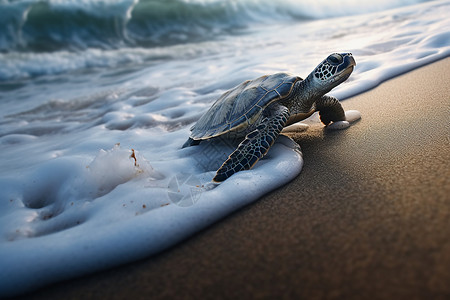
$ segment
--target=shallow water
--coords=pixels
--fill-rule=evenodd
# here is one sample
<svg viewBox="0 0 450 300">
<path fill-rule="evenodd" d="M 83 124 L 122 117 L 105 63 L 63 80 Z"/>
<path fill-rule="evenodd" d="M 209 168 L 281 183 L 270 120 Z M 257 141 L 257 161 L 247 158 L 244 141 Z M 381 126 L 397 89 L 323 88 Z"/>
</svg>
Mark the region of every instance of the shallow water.
<svg viewBox="0 0 450 300">
<path fill-rule="evenodd" d="M 0 1 L 0 7 L 16 11 L 16 15 L 0 14 L 0 25 L 9 30 L 0 37 L 0 213 L 0 296 L 17 294 L 59 280 L 84 274 L 151 255 L 166 248 L 289 181 L 300 173 L 303 161 L 299 147 L 286 138 L 279 138 L 267 157 L 256 164 L 252 170 L 238 173 L 220 185 L 210 183 L 215 171 L 235 146 L 227 142 L 208 142 L 196 147 L 179 149 L 189 135 L 189 128 L 223 92 L 241 82 L 267 73 L 288 72 L 304 77 L 331 52 L 352 52 L 358 64 L 350 79 L 330 93 L 341 99 L 363 92 L 392 77 L 450 55 L 450 1 L 433 1 L 410 6 L 401 6 L 419 1 L 380 2 L 378 7 L 364 7 L 349 0 L 342 10 L 332 9 L 324 2 L 317 2 L 307 10 L 295 1 L 272 2 L 246 1 L 237 8 L 233 2 L 201 1 L 173 1 L 175 7 L 162 7 L 168 16 L 145 24 L 140 18 L 146 15 L 146 6 L 156 5 L 160 1 L 46 1 L 46 7 L 37 7 L 34 1 Z M 38 15 L 48 16 L 56 11 L 75 21 L 65 24 L 61 18 L 51 19 L 65 32 L 52 32 L 55 23 L 47 24 Z M 84 12 L 83 20 L 91 20 L 87 33 L 81 30 L 74 12 L 78 4 Z M 44 47 L 33 42 L 40 36 L 48 44 Z M 262 18 L 268 10 L 277 12 L 271 19 Z M 71 39 L 62 41 L 58 36 L 71 32 Z M 199 15 L 208 15 L 197 24 L 186 20 L 199 19 Z M 103 14 L 97 13 L 99 2 L 106 7 Z M 139 35 L 148 36 L 151 41 L 139 39 Z M 94 33 L 105 29 L 101 38 Z"/>
</svg>

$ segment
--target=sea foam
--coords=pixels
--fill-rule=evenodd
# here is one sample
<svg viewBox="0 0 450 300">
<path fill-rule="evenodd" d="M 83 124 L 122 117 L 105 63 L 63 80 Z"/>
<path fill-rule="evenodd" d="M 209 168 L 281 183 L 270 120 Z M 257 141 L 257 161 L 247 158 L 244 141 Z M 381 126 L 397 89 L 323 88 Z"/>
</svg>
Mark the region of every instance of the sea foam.
<svg viewBox="0 0 450 300">
<path fill-rule="evenodd" d="M 364 15 L 277 24 L 262 24 L 246 29 L 239 35 L 228 35 L 212 40 L 153 48 L 129 47 L 114 49 L 87 49 L 80 52 L 58 51 L 52 53 L 0 52 L 2 81 L 0 87 L 0 297 L 19 294 L 56 281 L 85 274 L 152 255 L 169 247 L 230 213 L 293 179 L 301 171 L 303 159 L 299 146 L 282 135 L 264 158 L 251 170 L 237 173 L 220 185 L 210 183 L 215 171 L 236 145 L 226 141 L 208 141 L 197 146 L 180 149 L 189 135 L 189 128 L 223 92 L 242 82 L 268 73 L 289 72 L 305 77 L 323 59 L 332 52 L 352 52 L 358 64 L 349 80 L 330 92 L 342 100 L 374 87 L 383 81 L 420 66 L 450 56 L 449 18 L 450 1 L 435 1 L 427 3 Z M 306 123 L 320 126 L 316 115 Z M 297 124 L 294 130 L 307 130 L 307 126 Z M 349 112 L 349 118 L 359 118 L 357 113 Z"/>
</svg>

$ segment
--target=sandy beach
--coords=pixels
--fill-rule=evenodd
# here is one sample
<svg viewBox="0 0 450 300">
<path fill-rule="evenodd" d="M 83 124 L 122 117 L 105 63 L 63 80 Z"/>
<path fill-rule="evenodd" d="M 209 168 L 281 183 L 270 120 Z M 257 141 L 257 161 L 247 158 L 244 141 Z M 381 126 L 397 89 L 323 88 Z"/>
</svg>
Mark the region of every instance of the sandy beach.
<svg viewBox="0 0 450 300">
<path fill-rule="evenodd" d="M 291 135 L 302 147 L 305 164 L 300 175 L 290 183 L 159 255 L 107 271 L 50 286 L 27 295 L 27 299 L 157 299 L 183 298 L 192 299 L 232 298 L 241 299 L 278 297 L 292 299 L 442 299 L 450 297 L 450 202 L 449 143 L 450 57 L 390 80 L 370 91 L 343 102 L 345 109 L 358 109 L 362 114 L 362 119 L 347 130 L 339 132 L 324 132 L 322 127 L 312 127 L 307 132 Z"/>
</svg>

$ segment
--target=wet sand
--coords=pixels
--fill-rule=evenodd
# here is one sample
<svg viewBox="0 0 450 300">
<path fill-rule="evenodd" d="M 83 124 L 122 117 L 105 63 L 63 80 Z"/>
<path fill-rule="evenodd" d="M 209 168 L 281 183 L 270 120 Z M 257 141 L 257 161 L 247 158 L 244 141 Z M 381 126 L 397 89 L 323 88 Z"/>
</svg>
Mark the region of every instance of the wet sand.
<svg viewBox="0 0 450 300">
<path fill-rule="evenodd" d="M 27 299 L 91 299 L 234 298 L 241 299 L 278 297 L 295 299 L 444 299 L 450 296 L 450 89 L 450 57 L 390 80 L 370 91 L 343 102 L 345 109 L 358 109 L 363 119 L 345 131 L 327 133 L 320 127 L 314 127 L 305 132 L 291 136 L 303 147 L 304 166 L 300 175 L 289 184 L 277 190 L 163 253 L 142 261 L 48 287 L 27 295 Z"/>
</svg>

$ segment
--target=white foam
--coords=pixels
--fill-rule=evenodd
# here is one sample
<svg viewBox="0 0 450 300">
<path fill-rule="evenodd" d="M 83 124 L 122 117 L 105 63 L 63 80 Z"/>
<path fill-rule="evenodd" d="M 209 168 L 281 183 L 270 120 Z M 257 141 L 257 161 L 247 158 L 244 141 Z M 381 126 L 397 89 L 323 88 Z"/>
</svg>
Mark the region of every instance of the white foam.
<svg viewBox="0 0 450 300">
<path fill-rule="evenodd" d="M 345 112 L 346 120 L 350 123 L 352 123 L 361 119 L 361 113 L 359 111 L 355 110 L 348 110 L 346 111 Z"/>
<path fill-rule="evenodd" d="M 166 248 L 294 178 L 300 171 L 303 163 L 301 151 L 290 139 L 280 137 L 266 158 L 258 162 L 252 170 L 238 173 L 219 185 L 210 185 L 214 172 L 232 150 L 234 145 L 206 142 L 194 147 L 180 148 L 189 135 L 189 128 L 222 92 L 245 80 L 269 73 L 285 71 L 305 77 L 328 53 L 348 51 L 354 54 L 358 65 L 349 80 L 331 92 L 335 97 L 345 98 L 373 87 L 387 79 L 450 54 L 449 18 L 450 1 L 436 1 L 430 3 L 367 15 L 297 24 L 256 28 L 248 34 L 205 43 L 158 49 L 163 53 L 173 53 L 170 59 L 146 61 L 136 70 L 125 68 L 120 70 L 110 69 L 45 77 L 17 82 L 19 87 L 2 91 L 0 102 L 0 250 L 0 259 L 0 297 L 17 294 L 59 280 L 95 271 L 148 256 Z M 20 73 L 32 67 L 39 71 L 81 63 L 87 66 L 97 59 L 115 62 L 119 57 L 99 52 L 89 58 L 66 57 L 59 52 L 43 60 L 23 65 L 13 63 L 5 69 Z M 348 110 L 345 115 L 351 123 L 361 115 Z M 136 57 L 144 57 L 154 50 L 140 49 Z M 296 125 L 298 129 L 304 129 L 306 125 Z M 311 118 L 306 124 L 319 121 Z"/>
<path fill-rule="evenodd" d="M 29 175 L 8 180 L 7 201 L 2 201 L 0 225 L 3 240 L 0 246 L 0 256 L 9 258 L 1 262 L 0 281 L 0 291 L 5 295 L 34 288 L 40 285 L 101 269 L 147 256 L 162 250 L 238 208 L 246 205 L 271 190 L 273 186 L 286 183 L 300 172 L 302 164 L 301 154 L 298 150 L 287 147 L 280 141 L 271 149 L 270 155 L 251 171 L 241 172 L 215 188 L 209 190 L 205 187 L 214 173 L 195 172 L 198 193 L 192 206 L 179 206 L 170 197 L 172 177 L 154 176 L 154 169 L 149 166 L 142 156 L 137 158 L 138 168 L 130 157 L 131 151 L 116 147 L 108 151 L 101 151 L 87 167 L 83 167 L 83 160 L 69 159 L 57 159 L 48 162 Z M 191 164 L 192 157 L 186 156 L 173 161 L 171 172 L 175 177 L 193 170 L 183 168 Z M 17 192 L 23 181 L 29 193 Z M 181 152 L 193 151 L 188 149 Z M 2 187 L 7 184 L 3 181 Z"/>
<path fill-rule="evenodd" d="M 341 130 L 350 127 L 350 124 L 360 119 L 361 119 L 361 114 L 359 111 L 355 110 L 349 110 L 345 112 L 346 120 L 347 121 L 341 121 L 333 122 L 327 126 L 327 130 Z"/>
</svg>

